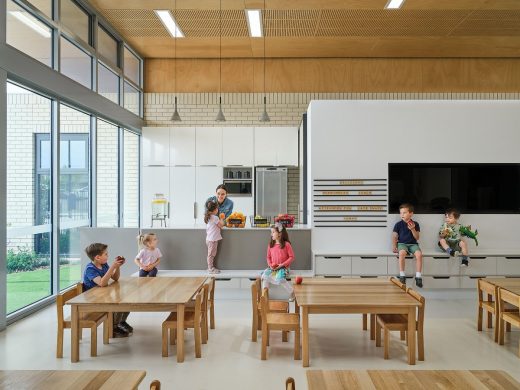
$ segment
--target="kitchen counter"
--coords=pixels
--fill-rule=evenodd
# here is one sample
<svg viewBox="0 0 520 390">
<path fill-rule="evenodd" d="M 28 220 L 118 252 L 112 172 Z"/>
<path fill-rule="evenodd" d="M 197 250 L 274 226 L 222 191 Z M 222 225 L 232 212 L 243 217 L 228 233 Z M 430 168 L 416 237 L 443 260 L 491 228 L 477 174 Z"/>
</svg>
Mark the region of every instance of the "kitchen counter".
<svg viewBox="0 0 520 390">
<path fill-rule="evenodd" d="M 207 253 L 205 225 L 181 225 L 167 228 L 141 229 L 141 233 L 156 232 L 159 242 L 158 246 L 163 254 L 159 268 L 167 270 L 202 270 L 207 269 L 206 257 Z M 270 239 L 270 228 L 223 228 L 222 233 L 223 240 L 219 244 L 218 253 L 216 259 L 216 267 L 222 270 L 261 270 L 267 267 L 266 258 L 267 246 Z M 127 261 L 121 272 L 125 276 L 130 275 L 135 272 L 137 267 L 133 261 L 138 251 L 136 239 L 140 229 L 134 228 L 80 228 L 80 244 L 82 249 L 94 242 L 101 242 L 108 245 L 109 258 L 113 259 L 117 254 L 125 257 Z M 287 230 L 295 255 L 295 260 L 291 268 L 301 270 L 312 270 L 311 235 L 312 229 L 304 224 Z M 89 261 L 82 250 L 82 264 L 84 265 Z"/>
<path fill-rule="evenodd" d="M 186 229 L 203 230 L 207 229 L 205 224 L 193 224 L 191 225 L 172 225 L 167 227 L 163 227 L 145 228 L 145 230 L 150 231 L 155 230 L 153 231 L 168 230 L 184 230 Z M 223 230 L 243 231 L 244 230 L 270 230 L 270 227 L 251 227 L 248 222 L 244 228 L 232 228 L 224 227 Z M 288 233 L 294 230 L 311 230 L 311 225 L 296 224 L 292 227 L 287 229 Z"/>
</svg>

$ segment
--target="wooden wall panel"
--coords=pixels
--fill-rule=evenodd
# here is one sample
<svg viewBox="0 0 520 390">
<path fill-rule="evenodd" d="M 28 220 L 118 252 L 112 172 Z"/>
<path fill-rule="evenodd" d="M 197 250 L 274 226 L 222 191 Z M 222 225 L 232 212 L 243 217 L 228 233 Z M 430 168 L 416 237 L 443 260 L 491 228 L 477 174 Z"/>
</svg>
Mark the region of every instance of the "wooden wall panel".
<svg viewBox="0 0 520 390">
<path fill-rule="evenodd" d="M 486 59 L 423 59 L 365 58 L 299 59 L 266 59 L 266 92 L 312 92 L 499 92 L 520 92 L 520 59 L 502 59 L 498 58 Z M 184 93 L 219 92 L 219 59 L 213 59 L 163 59 L 146 59 L 145 64 L 145 92 L 174 92 L 174 68 L 177 64 L 177 92 Z M 263 59 L 222 59 L 222 92 L 243 93 L 263 92 Z"/>
</svg>

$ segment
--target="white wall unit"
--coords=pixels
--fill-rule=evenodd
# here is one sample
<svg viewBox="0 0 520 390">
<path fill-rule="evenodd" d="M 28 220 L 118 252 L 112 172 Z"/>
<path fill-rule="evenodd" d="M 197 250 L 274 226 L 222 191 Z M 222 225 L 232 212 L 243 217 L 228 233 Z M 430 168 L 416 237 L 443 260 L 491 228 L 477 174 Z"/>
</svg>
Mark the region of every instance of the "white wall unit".
<svg viewBox="0 0 520 390">
<path fill-rule="evenodd" d="M 197 213 L 196 223 L 204 223 L 205 203 L 209 197 L 215 195 L 215 191 L 217 186 L 222 183 L 222 167 L 196 167 L 196 191 Z"/>
<path fill-rule="evenodd" d="M 235 127 L 233 128 L 222 128 L 223 148 L 223 154 L 222 158 L 223 162 L 223 166 L 240 166 L 251 167 L 254 163 L 254 127 Z"/>
<path fill-rule="evenodd" d="M 512 276 L 520 276 L 520 256 L 505 256 L 496 258 L 497 266 L 497 275 Z"/>
<path fill-rule="evenodd" d="M 196 166 L 222 166 L 222 128 L 218 127 L 196 127 Z"/>
<path fill-rule="evenodd" d="M 387 256 L 388 275 L 395 276 L 399 275 L 399 261 L 397 256 Z M 414 276 L 416 271 L 416 262 L 415 257 L 411 257 L 407 256 L 405 260 L 405 275 L 410 276 Z"/>
<path fill-rule="evenodd" d="M 170 143 L 170 129 L 162 127 L 144 127 L 142 130 L 142 158 L 143 166 L 166 166 L 170 165 L 169 147 Z"/>
<path fill-rule="evenodd" d="M 254 144 L 255 144 L 254 153 L 256 166 L 268 165 L 281 166 L 298 166 L 298 128 L 294 127 L 255 127 Z"/>
<path fill-rule="evenodd" d="M 387 275 L 387 256 L 352 256 L 352 275 L 365 275 L 372 276 L 383 275 Z"/>
<path fill-rule="evenodd" d="M 447 289 L 454 288 L 452 289 L 460 288 L 460 276 L 423 276 L 423 283 L 425 288 L 430 289 Z"/>
<path fill-rule="evenodd" d="M 173 166 L 195 166 L 195 149 L 196 129 L 193 127 L 175 127 L 170 130 L 170 164 Z"/>
<path fill-rule="evenodd" d="M 438 276 L 455 275 L 459 275 L 460 266 L 460 262 L 458 258 L 446 256 L 423 256 L 423 274 L 426 275 Z"/>
<path fill-rule="evenodd" d="M 462 276 L 460 279 L 460 288 L 470 289 L 474 289 L 476 291 L 479 277 L 466 276 Z"/>
<path fill-rule="evenodd" d="M 347 256 L 316 256 L 315 261 L 315 275 L 328 275 L 332 276 L 339 275 L 351 275 L 351 257 Z"/>
<path fill-rule="evenodd" d="M 142 183 L 141 192 L 142 216 L 142 227 L 151 227 L 151 216 L 152 210 L 151 203 L 156 193 L 163 193 L 167 199 L 170 200 L 170 167 L 145 167 L 142 168 L 141 183 Z"/>
<path fill-rule="evenodd" d="M 460 275 L 475 276 L 492 276 L 497 275 L 497 262 L 496 257 L 486 256 L 470 256 L 469 261 L 469 267 L 460 267 Z"/>
<path fill-rule="evenodd" d="M 170 186 L 170 197 L 171 211 L 170 220 L 172 225 L 179 224 L 187 224 L 196 222 L 194 214 L 195 208 L 195 171 L 196 167 L 171 167 Z"/>
</svg>

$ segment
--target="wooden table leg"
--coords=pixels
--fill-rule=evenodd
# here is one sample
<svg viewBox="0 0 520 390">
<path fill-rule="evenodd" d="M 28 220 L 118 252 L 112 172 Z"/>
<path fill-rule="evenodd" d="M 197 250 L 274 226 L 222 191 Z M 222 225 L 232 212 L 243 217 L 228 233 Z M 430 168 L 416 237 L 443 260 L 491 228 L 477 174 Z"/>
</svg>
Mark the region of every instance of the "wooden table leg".
<svg viewBox="0 0 520 390">
<path fill-rule="evenodd" d="M 408 315 L 408 329 L 407 333 L 408 345 L 408 363 L 411 365 L 415 365 L 415 361 L 416 355 L 415 351 L 416 347 L 416 308 L 409 308 Z"/>
<path fill-rule="evenodd" d="M 302 341 L 303 359 L 302 358 L 303 367 L 308 367 L 309 365 L 309 342 L 308 315 L 308 306 L 303 306 L 302 313 L 302 333 L 303 339 Z"/>
<path fill-rule="evenodd" d="M 371 313 L 370 316 L 370 338 L 371 340 L 375 340 L 375 331 L 376 315 Z"/>
<path fill-rule="evenodd" d="M 364 313 L 362 315 L 362 328 L 364 331 L 368 330 L 367 319 L 367 315 L 368 314 Z"/>
<path fill-rule="evenodd" d="M 80 332 L 79 325 L 79 309 L 77 305 L 71 305 L 71 362 L 74 363 L 79 361 L 79 330 Z"/>
<path fill-rule="evenodd" d="M 177 360 L 179 363 L 184 361 L 184 311 L 185 307 L 184 304 L 178 304 L 177 307 Z"/>
<path fill-rule="evenodd" d="M 111 312 L 109 312 L 107 313 L 108 317 L 108 325 L 107 323 L 108 328 L 109 338 L 114 338 L 113 325 L 113 313 Z"/>
<path fill-rule="evenodd" d="M 488 328 L 492 328 L 492 313 L 488 311 L 487 316 L 487 326 Z M 491 303 L 493 296 L 490 294 L 488 294 L 487 299 L 488 297 L 488 302 Z M 497 296 L 498 295 L 495 295 L 495 299 Z M 496 299 L 495 300 L 496 302 Z M 496 315 L 496 312 L 495 313 Z"/>
</svg>

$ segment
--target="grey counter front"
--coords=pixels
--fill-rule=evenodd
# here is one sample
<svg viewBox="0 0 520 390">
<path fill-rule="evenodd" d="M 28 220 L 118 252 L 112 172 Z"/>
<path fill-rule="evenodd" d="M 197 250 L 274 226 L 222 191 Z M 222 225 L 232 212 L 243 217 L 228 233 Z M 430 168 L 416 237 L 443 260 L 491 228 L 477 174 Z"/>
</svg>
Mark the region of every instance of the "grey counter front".
<svg viewBox="0 0 520 390">
<path fill-rule="evenodd" d="M 159 240 L 158 246 L 163 254 L 160 269 L 177 270 L 202 270 L 207 268 L 206 258 L 207 254 L 207 249 L 205 241 L 206 232 L 204 227 L 181 227 L 154 229 L 142 229 L 142 233 L 155 232 Z M 267 247 L 270 237 L 270 229 L 244 228 L 237 228 L 231 229 L 225 228 L 221 231 L 223 239 L 219 245 L 216 266 L 223 270 L 261 270 L 266 268 L 266 257 Z M 137 252 L 137 237 L 139 230 L 135 228 L 82 228 L 80 234 L 80 243 L 82 248 L 93 242 L 101 242 L 109 245 L 109 258 L 113 259 L 117 255 L 122 255 L 127 259 L 127 263 L 122 269 L 122 275 L 129 275 L 137 270 L 133 260 Z M 311 228 L 305 227 L 288 229 L 289 238 L 295 253 L 295 260 L 291 268 L 301 270 L 312 270 L 311 235 Z M 82 252 L 82 265 L 89 261 Z"/>
</svg>

